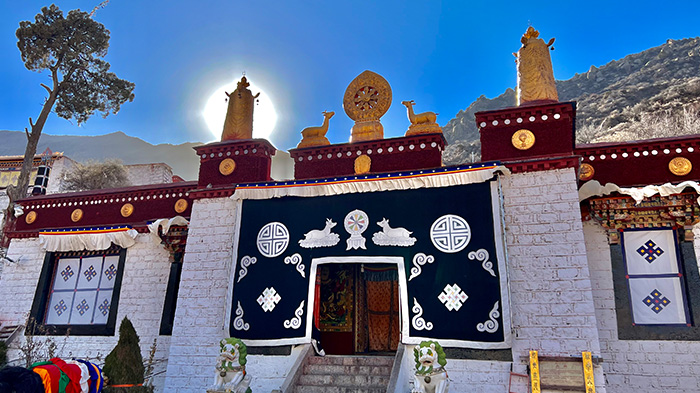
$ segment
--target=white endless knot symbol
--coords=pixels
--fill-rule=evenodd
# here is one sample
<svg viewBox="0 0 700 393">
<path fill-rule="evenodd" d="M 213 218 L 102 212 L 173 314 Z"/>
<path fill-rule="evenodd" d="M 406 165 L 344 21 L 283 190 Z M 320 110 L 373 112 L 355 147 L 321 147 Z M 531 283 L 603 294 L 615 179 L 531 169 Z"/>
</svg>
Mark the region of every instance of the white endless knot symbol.
<svg viewBox="0 0 700 393">
<path fill-rule="evenodd" d="M 264 256 L 271 258 L 281 255 L 286 249 L 289 243 L 289 233 L 284 224 L 277 222 L 271 222 L 262 227 L 257 236 L 257 246 L 260 253 Z"/>
<path fill-rule="evenodd" d="M 461 216 L 451 215 L 445 215 L 437 219 L 431 226 L 430 235 L 433 245 L 439 250 L 446 253 L 455 253 L 464 249 L 469 243 L 471 236 L 470 226 Z"/>
<path fill-rule="evenodd" d="M 273 287 L 265 289 L 261 295 L 257 299 L 257 301 L 265 312 L 270 312 L 274 309 L 276 305 L 281 299 L 281 297 L 276 291 Z"/>
<path fill-rule="evenodd" d="M 447 284 L 442 293 L 437 297 L 446 307 L 450 311 L 454 310 L 457 311 L 461 308 L 462 304 L 469 298 L 461 289 L 457 284 L 451 285 Z"/>
</svg>

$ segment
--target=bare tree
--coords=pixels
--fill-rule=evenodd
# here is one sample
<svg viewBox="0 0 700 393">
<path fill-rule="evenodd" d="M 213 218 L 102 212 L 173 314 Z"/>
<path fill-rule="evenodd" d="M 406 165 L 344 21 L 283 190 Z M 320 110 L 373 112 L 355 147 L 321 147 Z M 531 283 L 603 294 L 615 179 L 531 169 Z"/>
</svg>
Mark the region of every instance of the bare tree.
<svg viewBox="0 0 700 393">
<path fill-rule="evenodd" d="M 65 191 L 79 191 L 100 189 L 124 187 L 130 185 L 128 178 L 128 172 L 124 165 L 118 160 L 107 160 L 103 162 L 97 162 L 91 161 L 84 163 L 78 163 L 66 174 L 62 184 L 61 189 Z"/>
</svg>

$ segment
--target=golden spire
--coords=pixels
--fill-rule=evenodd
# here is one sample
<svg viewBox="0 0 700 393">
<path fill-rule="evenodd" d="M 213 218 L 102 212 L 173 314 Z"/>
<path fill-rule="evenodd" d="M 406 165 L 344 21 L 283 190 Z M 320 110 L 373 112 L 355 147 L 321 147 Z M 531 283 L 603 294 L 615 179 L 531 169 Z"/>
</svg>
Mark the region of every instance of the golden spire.
<svg viewBox="0 0 700 393">
<path fill-rule="evenodd" d="M 535 101 L 558 101 L 558 98 L 549 50 L 549 47 L 555 42 L 553 37 L 546 45 L 544 40 L 539 38 L 539 32 L 530 26 L 521 38 L 522 46 L 516 54 L 517 72 L 518 79 L 517 94 L 517 104 L 520 105 Z"/>
<path fill-rule="evenodd" d="M 237 85 L 237 89 L 230 93 L 226 93 L 228 100 L 228 107 L 221 139 L 222 141 L 229 140 L 252 139 L 254 101 L 261 94 L 259 93 L 254 96 L 248 88 L 250 85 L 244 75 Z"/>
</svg>

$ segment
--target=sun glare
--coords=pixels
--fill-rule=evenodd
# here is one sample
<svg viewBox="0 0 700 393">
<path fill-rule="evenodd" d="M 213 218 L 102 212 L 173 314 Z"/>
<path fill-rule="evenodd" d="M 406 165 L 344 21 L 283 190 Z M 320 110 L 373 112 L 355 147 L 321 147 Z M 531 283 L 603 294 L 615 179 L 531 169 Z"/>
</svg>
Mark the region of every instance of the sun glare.
<svg viewBox="0 0 700 393">
<path fill-rule="evenodd" d="M 207 125 L 215 140 L 219 140 L 221 136 L 222 132 L 228 104 L 225 92 L 229 93 L 236 89 L 237 85 L 237 80 L 217 89 L 209 98 L 203 110 L 202 114 Z M 249 88 L 255 96 L 259 91 L 261 95 L 257 98 L 254 110 L 253 127 L 253 137 L 268 139 L 273 131 L 277 121 L 277 114 L 273 104 L 268 95 L 249 80 L 250 86 Z"/>
</svg>

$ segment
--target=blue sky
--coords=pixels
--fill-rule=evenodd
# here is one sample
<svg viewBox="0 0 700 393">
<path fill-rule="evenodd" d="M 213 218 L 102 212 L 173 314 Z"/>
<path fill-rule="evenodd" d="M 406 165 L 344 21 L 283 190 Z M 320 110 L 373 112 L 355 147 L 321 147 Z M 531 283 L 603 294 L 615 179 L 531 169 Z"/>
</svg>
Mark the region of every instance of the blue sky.
<svg viewBox="0 0 700 393">
<path fill-rule="evenodd" d="M 431 111 L 439 113 L 438 122 L 443 125 L 482 94 L 493 98 L 517 83 L 513 53 L 518 50 L 520 37 L 531 23 L 545 40 L 557 37 L 552 57 L 556 79 L 566 79 L 606 63 L 674 39 L 700 36 L 699 1 L 675 2 L 671 5 L 647 1 L 626 2 L 440 1 L 211 1 L 137 1 L 113 0 L 94 17 L 112 32 L 108 58 L 116 75 L 136 83 L 135 101 L 124 105 L 118 115 L 103 119 L 96 115 L 80 127 L 52 114 L 43 131 L 50 134 L 97 135 L 120 131 L 153 143 L 211 142 L 214 138 L 201 115 L 208 98 L 221 86 L 240 78 L 242 71 L 269 96 L 278 114 L 277 125 L 269 140 L 279 149 L 290 149 L 298 144 L 301 128 L 321 124 L 323 110 L 335 111 L 328 136 L 332 143 L 347 142 L 353 122 L 342 111 L 342 97 L 349 82 L 366 68 L 384 76 L 392 86 L 394 101 L 383 121 L 386 137 L 402 136 L 409 124 L 401 100 L 416 100 L 416 112 Z M 16 45 L 15 31 L 21 20 L 32 20 L 46 2 L 2 0 L 0 7 L 0 129 L 21 130 L 27 126 L 27 117 L 37 118 L 46 92 L 38 85 L 49 77 L 25 70 Z M 77 8 L 89 11 L 101 0 L 84 1 L 55 1 L 64 12 Z"/>
</svg>

